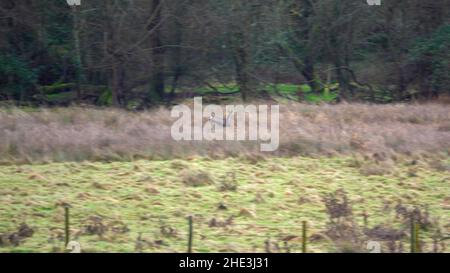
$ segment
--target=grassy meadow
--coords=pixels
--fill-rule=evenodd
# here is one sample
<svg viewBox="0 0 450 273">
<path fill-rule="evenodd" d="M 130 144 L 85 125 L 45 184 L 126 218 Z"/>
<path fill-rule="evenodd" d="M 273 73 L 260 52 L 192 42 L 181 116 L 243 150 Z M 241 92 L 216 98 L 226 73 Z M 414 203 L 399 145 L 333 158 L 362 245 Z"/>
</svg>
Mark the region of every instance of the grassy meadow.
<svg viewBox="0 0 450 273">
<path fill-rule="evenodd" d="M 308 252 L 366 252 L 367 241 L 380 241 L 385 252 L 409 252 L 409 219 L 413 214 L 419 223 L 422 252 L 449 252 L 448 240 L 441 240 L 450 234 L 450 138 L 448 105 L 366 105 L 360 104 L 322 105 L 293 104 L 281 106 L 280 150 L 271 154 L 260 154 L 257 145 L 246 143 L 173 143 L 168 137 L 171 122 L 168 110 L 161 109 L 150 112 L 129 112 L 107 109 L 58 108 L 52 109 L 3 109 L 0 113 L 1 158 L 0 171 L 0 252 L 64 252 L 64 205 L 70 204 L 71 239 L 80 242 L 83 252 L 185 252 L 187 248 L 188 215 L 194 218 L 194 252 L 301 252 L 301 233 L 302 221 L 308 222 Z"/>
</svg>

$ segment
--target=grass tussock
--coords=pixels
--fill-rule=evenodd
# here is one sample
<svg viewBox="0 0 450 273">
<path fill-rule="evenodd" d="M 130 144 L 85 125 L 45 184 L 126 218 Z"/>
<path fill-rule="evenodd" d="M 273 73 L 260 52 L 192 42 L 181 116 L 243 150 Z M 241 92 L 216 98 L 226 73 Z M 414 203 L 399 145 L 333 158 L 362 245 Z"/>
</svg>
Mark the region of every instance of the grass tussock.
<svg viewBox="0 0 450 273">
<path fill-rule="evenodd" d="M 236 174 L 233 172 L 231 173 L 229 173 L 222 177 L 219 183 L 218 187 L 219 191 L 225 192 L 226 191 L 237 191 L 238 187 L 238 183 L 236 178 Z"/>
<path fill-rule="evenodd" d="M 206 171 L 204 170 L 186 169 L 188 170 L 185 170 L 181 173 L 182 181 L 185 185 L 194 187 L 198 187 L 210 185 L 214 183 L 214 181 L 210 174 Z"/>
<path fill-rule="evenodd" d="M 369 176 L 381 176 L 392 173 L 393 169 L 392 165 L 391 164 L 386 162 L 378 163 L 369 162 L 365 164 L 363 164 L 360 168 L 360 172 L 362 175 Z"/>
<path fill-rule="evenodd" d="M 79 161 L 126 161 L 140 159 L 159 159 L 188 158 L 194 156 L 209 156 L 214 159 L 245 154 L 251 160 L 257 160 L 268 155 L 259 152 L 259 145 L 254 142 L 212 142 L 208 141 L 196 142 L 177 142 L 171 139 L 171 126 L 175 120 L 171 118 L 169 109 L 161 108 L 144 112 L 129 112 L 112 109 L 78 108 L 64 108 L 23 110 L 22 109 L 0 109 L 0 160 L 4 165 L 14 163 Z M 437 104 L 408 105 L 404 104 L 380 105 L 354 104 L 324 105 L 311 105 L 292 103 L 280 105 L 280 147 L 273 155 L 324 155 L 328 156 L 357 153 L 366 155 L 381 154 L 392 156 L 397 154 L 416 155 L 443 153 L 448 154 L 450 147 L 450 112 L 447 105 Z M 183 169 L 182 165 L 174 162 L 176 168 Z"/>
</svg>

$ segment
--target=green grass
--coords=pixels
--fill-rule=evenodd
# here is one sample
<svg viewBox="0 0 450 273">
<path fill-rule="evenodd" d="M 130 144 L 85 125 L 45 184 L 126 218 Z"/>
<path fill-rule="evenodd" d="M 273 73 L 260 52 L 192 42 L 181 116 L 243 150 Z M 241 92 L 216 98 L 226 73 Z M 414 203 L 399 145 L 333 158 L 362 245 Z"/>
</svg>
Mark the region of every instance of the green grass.
<svg viewBox="0 0 450 273">
<path fill-rule="evenodd" d="M 275 85 L 267 85 L 265 88 L 268 90 L 278 90 L 281 94 L 290 95 L 297 95 L 297 93 L 301 91 L 301 92 L 308 93 L 312 91 L 309 85 L 303 84 L 305 85 L 291 84 L 277 84 Z"/>
<path fill-rule="evenodd" d="M 207 86 L 198 88 L 194 90 L 196 94 L 201 95 L 207 95 L 210 93 L 219 92 L 224 94 L 238 92 L 239 90 L 239 88 L 236 83 L 230 83 L 225 85 L 223 84 L 215 84 L 213 85 L 215 89 L 215 90 L 212 88 Z"/>
<path fill-rule="evenodd" d="M 405 204 L 417 204 L 428 205 L 432 217 L 439 217 L 442 224 L 449 226 L 449 173 L 432 169 L 426 163 L 413 166 L 406 164 L 395 164 L 390 174 L 374 176 L 364 176 L 351 158 L 275 158 L 254 162 L 238 158 L 215 160 L 201 158 L 189 160 L 120 162 L 106 163 L 57 163 L 42 165 L 0 166 L 0 234 L 14 231 L 23 221 L 35 229 L 34 236 L 27 239 L 18 247 L 0 247 L 0 252 L 39 252 L 62 251 L 63 239 L 51 238 L 63 233 L 64 223 L 63 209 L 57 204 L 64 202 L 71 203 L 71 228 L 76 240 L 80 242 L 84 251 L 101 252 L 134 252 L 136 239 L 141 231 L 144 239 L 154 244 L 145 245 L 144 252 L 182 252 L 186 250 L 187 234 L 186 216 L 193 214 L 195 218 L 194 251 L 199 252 L 264 252 L 264 240 L 270 237 L 273 241 L 282 236 L 301 235 L 301 221 L 308 220 L 310 236 L 323 232 L 328 219 L 322 199 L 323 195 L 344 187 L 352 201 L 356 219 L 362 223 L 361 213 L 366 210 L 370 216 L 369 221 L 371 226 L 394 219 L 394 212 L 382 209 L 387 203 L 393 207 L 398 200 Z M 102 236 L 81 234 L 76 236 L 88 222 L 88 217 L 102 215 L 104 224 L 118 221 L 126 224 L 130 231 L 126 233 L 108 231 Z M 195 187 L 185 185 L 182 180 L 183 173 L 194 169 L 208 172 L 214 183 L 210 185 Z M 329 242 L 320 240 L 309 243 L 308 249 L 312 252 L 327 252 L 336 250 L 334 245 Z M 218 185 L 234 171 L 238 186 L 236 191 L 221 192 Z M 214 218 L 221 221 L 235 215 L 234 224 L 225 228 L 212 228 L 207 225 Z M 159 227 L 164 224 L 176 230 L 173 236 L 163 235 Z M 292 244 L 292 251 L 301 251 L 299 242 Z M 226 205 L 226 210 L 218 210 L 220 202 Z M 241 211 L 249 212 L 247 216 L 239 216 Z M 424 238 L 429 238 L 430 234 L 423 233 Z M 410 174 L 414 167 L 414 175 Z"/>
<path fill-rule="evenodd" d="M 337 99 L 337 95 L 334 91 L 337 89 L 336 84 L 331 85 L 333 92 L 328 91 L 324 90 L 320 94 L 316 94 L 312 93 L 311 87 L 306 84 L 297 84 L 281 83 L 279 84 L 267 84 L 261 88 L 267 91 L 271 96 L 276 96 L 281 95 L 292 100 L 298 100 L 298 93 L 301 92 L 305 93 L 304 100 L 311 103 L 331 102 Z M 214 85 L 215 90 L 209 87 L 205 87 L 197 88 L 195 91 L 196 95 L 205 96 L 211 93 L 219 92 L 223 94 L 235 93 L 239 91 L 239 88 L 236 83 L 230 83 L 225 85 L 221 84 Z"/>
</svg>

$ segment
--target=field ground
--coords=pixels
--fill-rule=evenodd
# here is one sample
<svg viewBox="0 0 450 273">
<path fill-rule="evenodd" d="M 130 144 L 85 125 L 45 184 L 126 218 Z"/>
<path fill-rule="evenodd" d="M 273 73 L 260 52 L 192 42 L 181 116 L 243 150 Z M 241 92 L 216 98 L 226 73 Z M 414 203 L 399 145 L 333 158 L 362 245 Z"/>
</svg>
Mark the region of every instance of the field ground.
<svg viewBox="0 0 450 273">
<path fill-rule="evenodd" d="M 0 245 L 0 252 L 34 252 L 63 251 L 64 215 L 61 203 L 71 204 L 71 226 L 73 239 L 81 243 L 83 251 L 102 252 L 185 252 L 187 242 L 187 215 L 194 215 L 194 251 L 199 252 L 266 252 L 265 241 L 269 238 L 274 243 L 288 240 L 292 253 L 301 251 L 297 236 L 301 236 L 301 223 L 308 220 L 309 252 L 328 252 L 339 251 L 338 246 L 325 236 L 329 219 L 323 199 L 324 195 L 343 188 L 352 203 L 354 219 L 363 227 L 363 213 L 368 213 L 368 227 L 374 227 L 378 225 L 400 227 L 395 220 L 395 206 L 399 204 L 427 206 L 430 217 L 433 221 L 437 218 L 443 234 L 450 234 L 450 185 L 449 160 L 444 158 L 439 161 L 424 159 L 379 162 L 344 156 L 318 157 L 277 157 L 254 160 L 235 158 L 212 160 L 208 158 L 195 157 L 184 160 L 115 162 L 107 163 L 97 162 L 59 163 L 0 166 L 0 234 L 15 231 L 20 224 L 24 222 L 34 230 L 33 236 L 23 240 L 19 246 Z M 421 238 L 426 242 L 423 251 L 431 251 L 432 229 L 421 233 Z M 409 239 L 404 238 L 406 252 Z"/>
</svg>

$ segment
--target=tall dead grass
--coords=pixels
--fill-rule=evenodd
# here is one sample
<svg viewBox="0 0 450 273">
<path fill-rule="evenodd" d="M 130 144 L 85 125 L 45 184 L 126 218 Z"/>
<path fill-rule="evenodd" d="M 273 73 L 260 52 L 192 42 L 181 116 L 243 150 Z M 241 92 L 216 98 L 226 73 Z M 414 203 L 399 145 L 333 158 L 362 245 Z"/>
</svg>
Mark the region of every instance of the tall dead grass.
<svg viewBox="0 0 450 273">
<path fill-rule="evenodd" d="M 12 162 L 29 162 L 99 160 L 130 160 L 138 158 L 158 159 L 183 158 L 195 155 L 217 157 L 236 156 L 240 155 L 257 156 L 261 154 L 258 143 L 250 142 L 231 142 L 185 141 L 177 142 L 171 139 L 170 130 L 174 120 L 170 116 L 170 110 L 165 108 L 142 112 L 129 112 L 115 109 L 73 108 L 40 109 L 29 111 L 18 109 L 0 109 L 0 159 L 3 163 Z M 413 105 L 403 104 L 381 105 L 351 104 L 327 105 L 309 105 L 292 103 L 280 105 L 280 149 L 270 154 L 280 156 L 300 155 L 374 154 L 378 156 L 442 154 L 446 156 L 450 153 L 450 108 L 446 105 L 429 103 Z"/>
</svg>

